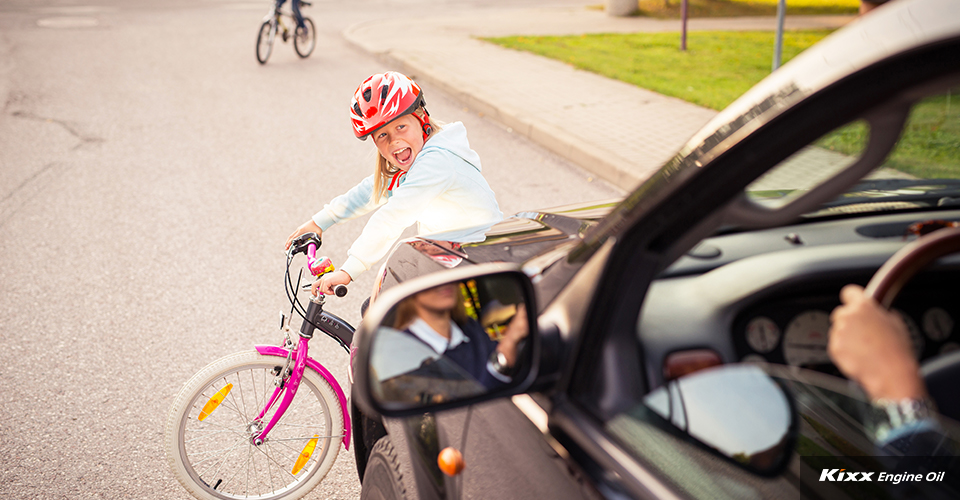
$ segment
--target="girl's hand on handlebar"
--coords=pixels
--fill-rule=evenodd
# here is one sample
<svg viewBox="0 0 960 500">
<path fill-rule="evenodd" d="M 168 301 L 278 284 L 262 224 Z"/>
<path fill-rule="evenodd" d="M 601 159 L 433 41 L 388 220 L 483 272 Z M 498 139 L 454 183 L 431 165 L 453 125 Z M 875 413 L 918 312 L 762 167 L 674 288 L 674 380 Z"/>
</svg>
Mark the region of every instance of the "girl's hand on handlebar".
<svg viewBox="0 0 960 500">
<path fill-rule="evenodd" d="M 337 270 L 323 275 L 312 285 L 311 289 L 312 295 L 318 295 L 318 292 L 326 295 L 330 295 L 334 294 L 334 287 L 337 285 L 348 285 L 352 280 L 348 273 L 342 270 Z"/>
<path fill-rule="evenodd" d="M 315 222 L 311 219 L 306 222 L 296 229 L 287 239 L 285 245 L 285 250 L 289 250 L 291 243 L 294 239 L 302 234 L 310 232 L 315 232 L 318 236 L 322 236 L 322 230 L 317 226 Z"/>
</svg>

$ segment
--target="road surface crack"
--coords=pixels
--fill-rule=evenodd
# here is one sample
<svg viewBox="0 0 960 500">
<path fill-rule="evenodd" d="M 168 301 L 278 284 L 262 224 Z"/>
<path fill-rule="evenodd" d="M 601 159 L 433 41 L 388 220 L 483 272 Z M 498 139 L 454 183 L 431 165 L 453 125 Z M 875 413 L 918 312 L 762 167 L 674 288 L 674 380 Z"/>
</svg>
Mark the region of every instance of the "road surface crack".
<svg viewBox="0 0 960 500">
<path fill-rule="evenodd" d="M 87 135 L 70 122 L 53 118 L 44 117 L 21 111 L 16 111 L 10 114 L 15 117 L 48 123 L 52 123 L 58 125 L 81 142 L 72 149 L 76 150 L 85 145 L 92 144 L 97 144 L 105 142 L 103 138 Z"/>
</svg>

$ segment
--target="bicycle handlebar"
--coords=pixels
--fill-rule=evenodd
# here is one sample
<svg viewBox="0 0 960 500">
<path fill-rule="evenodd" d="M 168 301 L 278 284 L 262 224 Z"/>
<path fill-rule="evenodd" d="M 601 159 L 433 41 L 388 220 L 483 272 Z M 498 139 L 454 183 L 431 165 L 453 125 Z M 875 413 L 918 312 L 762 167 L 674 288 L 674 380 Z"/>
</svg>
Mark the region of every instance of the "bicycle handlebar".
<svg viewBox="0 0 960 500">
<path fill-rule="evenodd" d="M 321 238 L 315 233 L 309 232 L 298 236 L 291 244 L 291 256 L 302 252 L 306 253 L 308 268 L 313 275 L 317 277 L 335 270 L 332 260 L 325 256 L 317 257 L 316 252 L 317 248 L 321 245 Z M 347 287 L 344 285 L 336 285 L 334 288 L 334 294 L 338 297 L 344 297 L 347 293 Z"/>
</svg>

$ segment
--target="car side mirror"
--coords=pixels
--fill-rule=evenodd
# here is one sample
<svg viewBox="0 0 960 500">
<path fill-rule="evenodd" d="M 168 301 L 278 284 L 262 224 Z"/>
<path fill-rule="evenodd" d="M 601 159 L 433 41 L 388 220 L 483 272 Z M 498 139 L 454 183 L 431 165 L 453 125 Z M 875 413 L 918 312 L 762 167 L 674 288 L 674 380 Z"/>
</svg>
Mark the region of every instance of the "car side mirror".
<svg viewBox="0 0 960 500">
<path fill-rule="evenodd" d="M 363 411 L 394 417 L 417 414 L 462 406 L 522 392 L 531 385 L 535 374 L 539 341 L 536 329 L 536 307 L 531 281 L 515 264 L 484 264 L 430 274 L 402 284 L 383 293 L 370 307 L 357 333 L 357 350 L 354 362 L 354 396 Z"/>
<path fill-rule="evenodd" d="M 751 471 L 763 475 L 775 475 L 786 467 L 795 445 L 797 430 L 797 419 L 790 397 L 760 366 L 752 364 L 733 364 L 697 372 L 670 382 L 648 394 L 644 399 L 644 404 L 667 422 L 690 438 Z"/>
</svg>

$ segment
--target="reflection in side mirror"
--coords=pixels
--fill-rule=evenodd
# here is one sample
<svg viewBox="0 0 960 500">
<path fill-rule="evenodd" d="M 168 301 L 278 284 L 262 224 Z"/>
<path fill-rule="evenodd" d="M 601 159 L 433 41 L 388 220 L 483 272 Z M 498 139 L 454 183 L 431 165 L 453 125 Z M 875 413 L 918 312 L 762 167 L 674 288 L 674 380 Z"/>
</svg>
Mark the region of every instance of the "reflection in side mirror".
<svg viewBox="0 0 960 500">
<path fill-rule="evenodd" d="M 768 475 L 775 474 L 785 467 L 792 451 L 795 434 L 795 415 L 788 397 L 782 388 L 757 365 L 729 365 L 718 368 L 700 371 L 674 381 L 648 394 L 644 399 L 646 406 L 690 437 L 755 472 Z"/>
<path fill-rule="evenodd" d="M 400 410 L 423 410 L 440 405 L 476 398 L 517 386 L 530 371 L 532 360 L 529 338 L 533 325 L 532 297 L 528 289 L 529 280 L 520 273 L 508 272 L 478 276 L 422 288 L 396 301 L 379 322 L 370 341 L 370 353 L 367 377 L 370 398 L 382 409 Z"/>
</svg>

